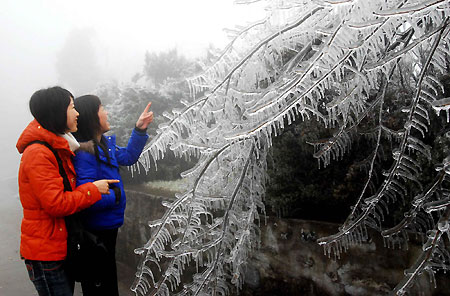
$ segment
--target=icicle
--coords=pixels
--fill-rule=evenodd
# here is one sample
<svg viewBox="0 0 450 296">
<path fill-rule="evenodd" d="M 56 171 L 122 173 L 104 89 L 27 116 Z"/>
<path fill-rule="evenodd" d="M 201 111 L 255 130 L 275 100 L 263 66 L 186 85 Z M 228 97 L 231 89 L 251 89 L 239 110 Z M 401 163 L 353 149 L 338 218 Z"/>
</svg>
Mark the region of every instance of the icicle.
<svg viewBox="0 0 450 296">
<path fill-rule="evenodd" d="M 432 107 L 435 111 L 438 116 L 439 116 L 440 111 L 445 110 L 447 115 L 447 122 L 450 122 L 450 117 L 449 113 L 450 105 L 450 97 L 448 97 L 446 98 L 432 102 Z"/>
</svg>

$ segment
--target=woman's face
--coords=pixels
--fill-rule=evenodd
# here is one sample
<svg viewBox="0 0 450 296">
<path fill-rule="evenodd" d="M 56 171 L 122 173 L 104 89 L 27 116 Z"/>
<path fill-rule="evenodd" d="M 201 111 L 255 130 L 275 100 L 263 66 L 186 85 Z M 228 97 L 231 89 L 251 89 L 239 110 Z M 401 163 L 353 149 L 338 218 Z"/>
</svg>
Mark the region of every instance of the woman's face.
<svg viewBox="0 0 450 296">
<path fill-rule="evenodd" d="M 99 108 L 98 114 L 100 125 L 100 129 L 102 134 L 110 130 L 110 125 L 108 121 L 108 113 L 101 104 Z"/>
<path fill-rule="evenodd" d="M 66 124 L 67 128 L 67 132 L 76 132 L 77 130 L 77 121 L 79 114 L 76 110 L 74 104 L 73 99 L 71 96 L 69 105 L 67 109 L 67 120 Z"/>
</svg>

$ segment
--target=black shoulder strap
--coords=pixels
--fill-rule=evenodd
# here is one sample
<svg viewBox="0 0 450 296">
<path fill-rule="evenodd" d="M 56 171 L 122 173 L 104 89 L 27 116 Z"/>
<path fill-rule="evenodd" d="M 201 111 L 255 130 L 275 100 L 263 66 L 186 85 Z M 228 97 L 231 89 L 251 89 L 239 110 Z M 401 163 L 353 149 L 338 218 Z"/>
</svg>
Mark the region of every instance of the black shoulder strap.
<svg viewBox="0 0 450 296">
<path fill-rule="evenodd" d="M 44 141 L 36 140 L 31 142 L 26 146 L 29 146 L 36 143 L 39 144 L 46 146 L 54 155 L 58 163 L 59 171 L 59 172 L 63 179 L 64 189 L 64 191 L 72 191 L 72 188 L 69 181 L 66 173 L 63 167 L 62 161 L 55 149 L 48 143 Z"/>
</svg>

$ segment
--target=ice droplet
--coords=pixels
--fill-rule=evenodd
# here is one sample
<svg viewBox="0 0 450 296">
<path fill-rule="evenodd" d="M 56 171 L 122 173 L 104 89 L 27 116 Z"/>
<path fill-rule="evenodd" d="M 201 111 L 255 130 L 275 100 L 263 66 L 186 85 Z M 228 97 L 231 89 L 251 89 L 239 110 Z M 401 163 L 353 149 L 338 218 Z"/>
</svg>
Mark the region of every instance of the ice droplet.
<svg viewBox="0 0 450 296">
<path fill-rule="evenodd" d="M 142 255 L 145 251 L 145 248 L 138 248 L 134 250 L 134 253 L 138 255 Z"/>
<path fill-rule="evenodd" d="M 449 230 L 449 221 L 445 220 L 446 221 L 442 221 L 438 223 L 438 228 L 441 232 L 445 232 Z"/>
</svg>

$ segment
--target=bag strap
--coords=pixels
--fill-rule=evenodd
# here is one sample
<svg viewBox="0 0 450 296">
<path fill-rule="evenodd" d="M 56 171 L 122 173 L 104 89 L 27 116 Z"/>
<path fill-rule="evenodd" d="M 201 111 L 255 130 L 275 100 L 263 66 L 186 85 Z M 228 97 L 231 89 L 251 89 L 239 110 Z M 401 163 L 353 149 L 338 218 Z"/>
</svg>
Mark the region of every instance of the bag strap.
<svg viewBox="0 0 450 296">
<path fill-rule="evenodd" d="M 66 173 L 63 167 L 62 161 L 55 149 L 48 143 L 44 141 L 36 140 L 31 142 L 26 146 L 29 146 L 33 144 L 40 144 L 47 147 L 54 155 L 57 161 L 59 169 L 60 174 L 63 179 L 64 189 L 64 191 L 73 191 Z"/>
</svg>

